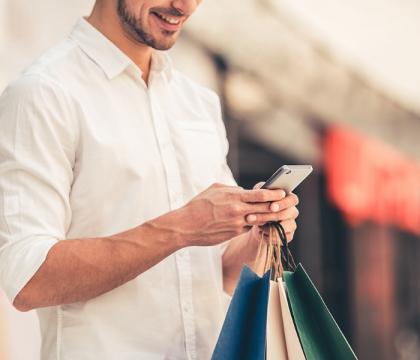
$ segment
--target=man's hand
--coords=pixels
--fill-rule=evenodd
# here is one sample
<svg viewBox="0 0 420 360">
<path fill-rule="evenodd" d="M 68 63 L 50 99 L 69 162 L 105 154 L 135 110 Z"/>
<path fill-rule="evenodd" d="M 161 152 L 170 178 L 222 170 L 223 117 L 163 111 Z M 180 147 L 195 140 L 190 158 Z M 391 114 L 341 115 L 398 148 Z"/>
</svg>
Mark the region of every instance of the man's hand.
<svg viewBox="0 0 420 360">
<path fill-rule="evenodd" d="M 298 197 L 295 194 L 291 193 L 281 200 L 276 202 L 271 203 L 270 209 L 275 215 L 275 219 L 268 221 L 279 221 L 283 227 L 286 233 L 287 240 L 290 242 L 293 238 L 295 232 L 297 228 L 296 220 L 299 215 L 299 212 L 297 208 L 299 201 Z M 263 226 L 259 225 L 254 225 L 251 230 L 251 237 L 259 243 L 263 234 Z M 265 183 L 261 182 L 254 186 L 254 189 L 259 189 Z"/>
<path fill-rule="evenodd" d="M 281 220 L 291 237 L 296 227 L 294 220 L 298 214 L 295 206 L 298 198 L 294 195 L 286 196 L 284 190 L 270 190 L 264 189 L 244 190 L 243 188 L 214 184 L 191 200 L 187 205 L 180 209 L 184 215 L 180 218 L 179 229 L 187 241 L 186 246 L 197 246 L 215 245 L 246 232 L 250 230 L 252 226 L 260 226 L 270 221 Z"/>
<path fill-rule="evenodd" d="M 266 211 L 262 212 L 255 212 L 246 216 L 246 223 L 253 225 L 251 230 L 247 234 L 235 237 L 230 242 L 223 256 L 223 271 L 224 289 L 227 293 L 232 294 L 238 281 L 241 269 L 244 264 L 252 265 L 255 260 L 261 237 L 262 226 L 268 222 L 273 221 L 280 221 L 286 233 L 288 241 L 292 240 L 296 227 L 296 219 L 299 213 L 296 207 L 299 201 L 295 194 L 290 194 L 286 196 L 284 191 L 280 190 L 266 190 L 258 189 L 262 186 L 261 182 L 254 187 L 253 192 L 265 191 L 272 192 L 279 194 L 279 198 L 266 203 Z"/>
</svg>

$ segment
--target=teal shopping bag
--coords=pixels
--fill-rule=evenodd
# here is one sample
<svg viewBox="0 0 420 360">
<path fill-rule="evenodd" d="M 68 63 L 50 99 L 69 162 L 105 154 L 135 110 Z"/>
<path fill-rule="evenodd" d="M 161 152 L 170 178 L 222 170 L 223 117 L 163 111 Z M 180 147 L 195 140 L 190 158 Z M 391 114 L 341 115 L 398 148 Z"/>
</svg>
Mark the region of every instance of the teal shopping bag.
<svg viewBox="0 0 420 360">
<path fill-rule="evenodd" d="M 288 248 L 284 230 L 279 223 L 272 224 L 276 229 L 283 244 L 282 249 L 283 260 L 288 271 L 283 271 L 283 278 L 286 286 L 289 305 L 301 343 L 303 349 L 307 360 L 352 360 L 357 359 L 355 354 L 310 278 L 301 264 L 296 266 Z"/>
<path fill-rule="evenodd" d="M 248 266 L 244 266 L 241 273 L 240 278 L 232 299 L 220 334 L 214 351 L 212 356 L 212 360 L 265 360 L 266 333 L 267 307 L 269 293 L 270 275 L 270 271 L 266 272 L 262 278 L 251 270 Z"/>
<path fill-rule="evenodd" d="M 229 307 L 211 359 L 214 360 L 266 360 L 266 354 L 267 334 L 266 335 L 269 295 L 271 278 L 277 275 L 279 262 L 275 260 L 280 258 L 279 251 L 271 244 L 265 246 L 261 240 L 257 256 L 252 270 L 249 266 L 244 265 Z"/>
</svg>

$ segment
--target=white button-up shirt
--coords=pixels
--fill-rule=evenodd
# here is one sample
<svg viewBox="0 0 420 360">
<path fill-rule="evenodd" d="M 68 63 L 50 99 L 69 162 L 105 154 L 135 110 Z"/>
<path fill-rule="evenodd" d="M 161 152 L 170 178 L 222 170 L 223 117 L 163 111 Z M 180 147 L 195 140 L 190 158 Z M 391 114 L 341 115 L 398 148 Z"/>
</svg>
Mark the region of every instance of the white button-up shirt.
<svg viewBox="0 0 420 360">
<path fill-rule="evenodd" d="M 0 99 L 0 282 L 11 301 L 40 267 L 50 249 L 58 240 L 106 236 L 124 231 L 183 205 L 195 195 L 215 182 L 236 184 L 225 160 L 228 146 L 218 98 L 214 93 L 196 84 L 174 69 L 164 53 L 154 52 L 148 88 L 141 77 L 141 71 L 111 42 L 82 18 L 68 38 L 48 52 L 26 70 L 21 77 L 7 88 Z M 210 359 L 225 313 L 225 300 L 222 285 L 221 246 L 185 248 L 168 257 L 133 280 L 103 295 L 88 301 L 38 310 L 42 335 L 42 359 L 84 360 L 193 359 Z"/>
</svg>

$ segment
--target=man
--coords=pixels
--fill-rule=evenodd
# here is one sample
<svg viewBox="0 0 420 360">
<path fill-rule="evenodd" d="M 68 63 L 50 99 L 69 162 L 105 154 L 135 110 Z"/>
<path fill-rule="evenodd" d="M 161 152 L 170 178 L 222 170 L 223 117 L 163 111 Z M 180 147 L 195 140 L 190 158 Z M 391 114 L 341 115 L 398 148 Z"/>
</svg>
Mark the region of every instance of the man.
<svg viewBox="0 0 420 360">
<path fill-rule="evenodd" d="M 80 20 L 69 37 L 44 55 L 7 88 L 0 101 L 0 283 L 17 309 L 25 311 L 37 308 L 42 332 L 42 359 L 209 359 L 224 318 L 223 293 L 232 293 L 243 264 L 253 262 L 258 247 L 259 235 L 258 226 L 273 220 L 281 220 L 291 240 L 296 227 L 297 197 L 278 190 L 245 190 L 237 186 L 226 163 L 227 143 L 217 96 L 174 70 L 166 54 L 157 50 L 168 50 L 175 42 L 183 25 L 199 4 L 200 0 L 98 0 L 90 17 Z"/>
</svg>

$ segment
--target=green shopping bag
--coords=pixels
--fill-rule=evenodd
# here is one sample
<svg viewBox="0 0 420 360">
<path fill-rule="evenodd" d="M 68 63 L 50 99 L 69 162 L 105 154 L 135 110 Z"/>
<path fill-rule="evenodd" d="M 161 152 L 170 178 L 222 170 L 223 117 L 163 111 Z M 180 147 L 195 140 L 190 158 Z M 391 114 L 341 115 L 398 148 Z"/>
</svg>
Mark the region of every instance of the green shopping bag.
<svg viewBox="0 0 420 360">
<path fill-rule="evenodd" d="M 307 360 L 351 360 L 358 359 L 327 307 L 316 288 L 301 264 L 296 266 L 287 245 L 287 241 L 284 230 L 280 224 L 276 223 L 272 223 L 278 232 L 283 244 L 282 249 L 283 262 L 285 263 L 285 270 L 283 274 L 283 278 L 286 285 L 288 301 L 294 320 L 297 331 Z"/>
</svg>

